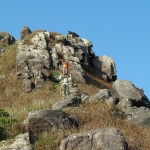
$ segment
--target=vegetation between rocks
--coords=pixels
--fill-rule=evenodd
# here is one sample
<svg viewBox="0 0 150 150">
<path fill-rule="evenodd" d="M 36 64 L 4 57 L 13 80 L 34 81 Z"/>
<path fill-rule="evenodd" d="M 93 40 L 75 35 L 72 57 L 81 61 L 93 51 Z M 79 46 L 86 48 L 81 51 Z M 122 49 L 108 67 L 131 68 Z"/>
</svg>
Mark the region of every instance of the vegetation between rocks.
<svg viewBox="0 0 150 150">
<path fill-rule="evenodd" d="M 16 58 L 15 60 L 16 54 L 17 45 L 13 44 L 12 46 L 8 46 L 6 51 L 0 59 L 0 76 L 4 75 L 6 76 L 0 79 L 0 127 L 1 141 L 12 138 L 18 134 L 24 132 L 21 125 L 27 116 L 28 112 L 36 110 L 51 109 L 52 105 L 56 102 L 62 98 L 59 92 L 59 88 L 58 83 L 52 82 L 49 80 L 46 81 L 43 89 L 37 89 L 30 93 L 26 94 L 22 92 L 21 85 L 20 81 L 16 79 Z M 57 150 L 61 141 L 65 138 L 70 134 L 74 133 L 83 132 L 94 129 L 106 127 L 115 127 L 119 129 L 123 134 L 129 146 L 129 150 L 138 150 L 136 149 L 145 150 L 150 150 L 150 127 L 142 127 L 128 123 L 121 118 L 121 109 L 119 117 L 114 117 L 111 112 L 119 109 L 113 106 L 109 106 L 102 102 L 96 102 L 94 103 L 90 103 L 84 104 L 79 107 L 75 108 L 68 108 L 64 111 L 69 115 L 77 115 L 81 122 L 78 129 L 64 130 L 55 133 L 50 135 L 44 134 L 39 138 L 41 139 L 35 143 L 35 149 L 40 150 L 50 149 L 51 150 Z M 80 92 L 86 92 L 90 95 L 97 93 L 99 89 L 106 87 L 111 89 L 111 85 L 97 78 L 88 72 L 85 72 L 91 80 L 88 81 L 87 84 L 81 83 L 75 83 L 78 85 Z M 53 71 L 52 74 L 58 75 L 58 71 Z M 5 135 L 1 134 L 5 131 Z M 2 143 L 0 141 L 0 146 Z"/>
</svg>

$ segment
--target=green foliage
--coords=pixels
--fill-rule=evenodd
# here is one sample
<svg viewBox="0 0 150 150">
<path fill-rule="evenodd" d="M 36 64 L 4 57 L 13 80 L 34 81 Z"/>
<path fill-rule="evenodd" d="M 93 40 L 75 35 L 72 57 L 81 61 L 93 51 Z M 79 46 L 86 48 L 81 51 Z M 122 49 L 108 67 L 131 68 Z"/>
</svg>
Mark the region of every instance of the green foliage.
<svg viewBox="0 0 150 150">
<path fill-rule="evenodd" d="M 46 135 L 42 135 L 44 136 L 40 139 L 42 140 L 37 141 L 35 144 L 34 148 L 37 150 L 45 149 L 56 150 L 58 148 L 55 142 L 57 138 L 57 136 L 53 134 L 49 135 L 49 136 L 45 134 Z"/>
<path fill-rule="evenodd" d="M 61 74 L 60 73 L 58 70 L 53 70 L 52 72 L 53 76 L 57 76 Z"/>
<path fill-rule="evenodd" d="M 1 139 L 3 135 L 4 136 L 6 128 L 7 119 L 9 116 L 8 112 L 6 112 L 2 109 L 0 109 L 0 137 Z"/>
<path fill-rule="evenodd" d="M 2 109 L 0 109 L 0 139 L 4 139 L 6 134 L 7 134 L 7 131 L 11 129 L 12 125 L 12 123 L 16 122 L 16 120 L 15 119 L 11 119 L 13 118 L 9 115 L 10 114 Z"/>
</svg>

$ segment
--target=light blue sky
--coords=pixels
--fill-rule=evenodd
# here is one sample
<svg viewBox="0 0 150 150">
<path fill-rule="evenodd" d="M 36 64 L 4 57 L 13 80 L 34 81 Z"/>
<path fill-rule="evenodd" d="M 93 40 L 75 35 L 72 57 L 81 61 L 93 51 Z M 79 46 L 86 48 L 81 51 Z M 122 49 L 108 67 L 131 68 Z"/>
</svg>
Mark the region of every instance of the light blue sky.
<svg viewBox="0 0 150 150">
<path fill-rule="evenodd" d="M 42 0 L 44 1 L 36 0 L 4 0 L 0 2 L 0 11 L 1 9 L 0 17 L 1 21 L 0 26 L 0 32 L 4 31 L 9 33 L 17 39 L 20 39 L 20 31 L 23 26 L 28 26 L 32 30 L 40 29 L 44 29 L 50 32 L 53 31 L 65 34 L 69 31 L 73 31 L 77 33 L 81 38 L 85 38 L 89 40 L 93 43 L 93 50 L 97 56 L 107 55 L 115 60 L 117 71 L 118 79 L 129 80 L 136 86 L 143 88 L 146 96 L 150 99 L 150 0 Z"/>
</svg>

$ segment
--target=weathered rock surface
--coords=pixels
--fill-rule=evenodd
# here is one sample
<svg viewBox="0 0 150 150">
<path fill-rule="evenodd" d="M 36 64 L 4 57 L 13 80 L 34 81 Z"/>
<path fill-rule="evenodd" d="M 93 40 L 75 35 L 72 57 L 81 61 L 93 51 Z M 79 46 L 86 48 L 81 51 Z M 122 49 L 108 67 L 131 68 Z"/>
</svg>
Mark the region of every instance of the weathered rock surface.
<svg viewBox="0 0 150 150">
<path fill-rule="evenodd" d="M 24 26 L 23 26 L 20 32 L 21 39 L 24 39 L 26 35 L 30 34 L 31 33 L 32 33 L 30 29 L 28 28 L 30 27 Z"/>
<path fill-rule="evenodd" d="M 11 143 L 11 144 L 6 142 L 1 148 L 0 146 L 0 150 L 13 150 L 11 149 L 16 150 L 33 150 L 33 146 L 31 145 L 29 141 L 29 137 L 28 133 L 24 133 L 26 134 L 21 134 L 15 137 L 15 138 Z"/>
<path fill-rule="evenodd" d="M 102 129 L 98 129 L 89 131 L 83 133 L 79 133 L 70 135 L 65 139 L 61 142 L 60 146 L 60 150 L 96 150 L 101 150 L 99 149 L 107 150 L 111 149 L 112 150 L 128 150 L 128 146 L 123 135 L 118 129 L 114 128 L 100 128 Z"/>
<path fill-rule="evenodd" d="M 96 57 L 92 60 L 95 67 L 98 67 L 96 68 L 100 69 L 100 77 L 107 81 L 109 80 L 114 81 L 117 79 L 116 68 L 116 67 L 115 63 L 113 59 L 105 55 L 104 56 L 100 56 L 98 58 L 98 56 Z"/>
<path fill-rule="evenodd" d="M 74 123 L 72 121 L 66 114 L 66 113 L 61 110 L 40 110 L 38 111 L 30 112 L 28 115 L 27 119 L 24 121 L 24 125 L 26 129 L 27 127 L 29 132 L 29 137 L 30 143 L 35 143 L 36 139 L 37 141 L 40 135 L 41 137 L 42 133 L 46 133 L 46 132 L 50 134 L 51 133 L 55 131 L 60 129 L 64 129 L 73 127 Z"/>
<path fill-rule="evenodd" d="M 22 84 L 24 92 L 31 92 L 34 87 L 37 88 L 41 88 L 44 86 L 44 82 L 45 78 L 50 78 L 50 62 L 51 64 L 50 56 L 48 50 L 44 49 L 45 47 L 46 49 L 46 42 L 44 33 L 37 33 L 37 37 L 33 38 L 32 41 L 35 44 L 31 45 L 27 45 L 23 44 L 24 43 L 20 41 L 20 43 L 18 40 L 18 52 L 16 57 L 17 63 L 17 68 L 18 72 L 17 74 L 18 78 L 21 78 L 23 83 Z M 39 38 L 41 39 L 40 42 L 38 42 Z M 28 78 L 28 83 L 27 81 Z"/>
<path fill-rule="evenodd" d="M 15 39 L 13 36 L 6 32 L 0 32 L 0 55 L 1 57 L 4 52 L 5 52 L 6 48 L 7 45 L 11 45 L 11 44 L 15 43 L 16 40 Z"/>
<path fill-rule="evenodd" d="M 18 72 L 20 72 L 18 78 L 23 79 L 27 79 L 32 81 L 32 88 L 42 88 L 44 85 L 44 80 L 51 77 L 49 72 L 53 69 L 58 69 L 62 72 L 62 65 L 60 62 L 60 58 L 63 58 L 64 60 L 68 60 L 69 64 L 69 72 L 76 81 L 86 83 L 86 80 L 83 68 L 83 66 L 89 69 L 92 67 L 100 68 L 100 78 L 102 74 L 102 76 L 114 80 L 114 77 L 116 77 L 116 70 L 114 60 L 106 56 L 99 57 L 95 57 L 95 53 L 93 52 L 92 47 L 93 46 L 92 42 L 84 38 L 80 38 L 79 35 L 74 32 L 70 31 L 69 30 L 68 35 L 64 35 L 50 32 L 43 30 L 34 31 L 34 35 L 31 39 L 27 39 L 29 45 L 25 44 L 26 39 L 26 35 L 33 33 L 26 25 L 21 30 L 21 40 L 17 42 L 18 44 L 17 62 Z M 24 88 L 26 93 L 30 90 Z"/>
<path fill-rule="evenodd" d="M 22 88 L 25 93 L 31 92 L 32 90 L 32 83 L 30 79 L 23 79 L 22 84 Z"/>
<path fill-rule="evenodd" d="M 100 92 L 95 94 L 91 96 L 90 96 L 89 100 L 90 102 L 98 100 L 103 100 L 110 99 L 108 98 L 112 96 L 110 90 L 108 89 L 103 89 L 98 91 Z"/>
<path fill-rule="evenodd" d="M 141 105 L 149 107 L 150 105 L 150 103 L 148 99 L 143 92 L 134 86 L 132 82 L 125 80 L 116 80 L 112 85 L 113 90 L 114 94 L 117 97 L 121 100 L 125 98 L 128 99 L 132 100 L 132 102 L 136 104 L 133 105 L 138 106 L 143 106 Z"/>
<path fill-rule="evenodd" d="M 15 38 L 13 36 L 6 32 L 0 32 L 0 43 L 2 43 L 6 45 L 10 45 L 14 43 L 15 42 Z"/>
<path fill-rule="evenodd" d="M 145 107 L 138 107 L 140 108 L 135 107 L 131 107 L 129 108 L 125 111 L 125 115 L 127 118 L 126 120 L 131 123 L 143 126 L 150 126 L 150 109 Z"/>
<path fill-rule="evenodd" d="M 133 106 L 134 106 L 133 102 L 131 102 L 133 101 L 127 98 L 122 99 L 117 105 L 124 113 L 128 108 L 129 108 Z"/>
<path fill-rule="evenodd" d="M 65 97 L 54 104 L 53 103 L 52 109 L 55 110 L 62 110 L 63 108 L 70 107 L 80 107 L 78 106 L 82 103 L 82 99 L 80 97 L 76 96 L 68 96 L 66 97 Z"/>
<path fill-rule="evenodd" d="M 75 96 L 77 96 L 81 98 L 82 99 L 82 103 L 86 103 L 88 101 L 89 97 L 89 95 L 85 92 L 78 92 L 80 93 L 76 93 Z"/>
</svg>

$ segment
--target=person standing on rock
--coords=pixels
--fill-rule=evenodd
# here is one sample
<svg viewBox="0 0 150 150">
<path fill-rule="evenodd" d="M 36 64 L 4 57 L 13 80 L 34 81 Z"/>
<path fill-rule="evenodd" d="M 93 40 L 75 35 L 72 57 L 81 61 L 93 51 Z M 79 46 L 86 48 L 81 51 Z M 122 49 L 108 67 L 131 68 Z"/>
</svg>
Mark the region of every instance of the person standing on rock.
<svg viewBox="0 0 150 150">
<path fill-rule="evenodd" d="M 68 61 L 67 59 L 65 63 L 62 59 L 59 60 L 62 62 L 63 66 L 63 74 L 65 74 L 63 75 L 68 74 L 68 68 L 69 64 L 68 66 Z"/>
<path fill-rule="evenodd" d="M 71 81 L 71 76 L 70 76 L 66 73 L 62 75 L 60 75 L 61 81 L 61 83 L 63 87 L 63 96 L 68 95 L 70 95 L 69 85 L 69 81 Z"/>
</svg>

